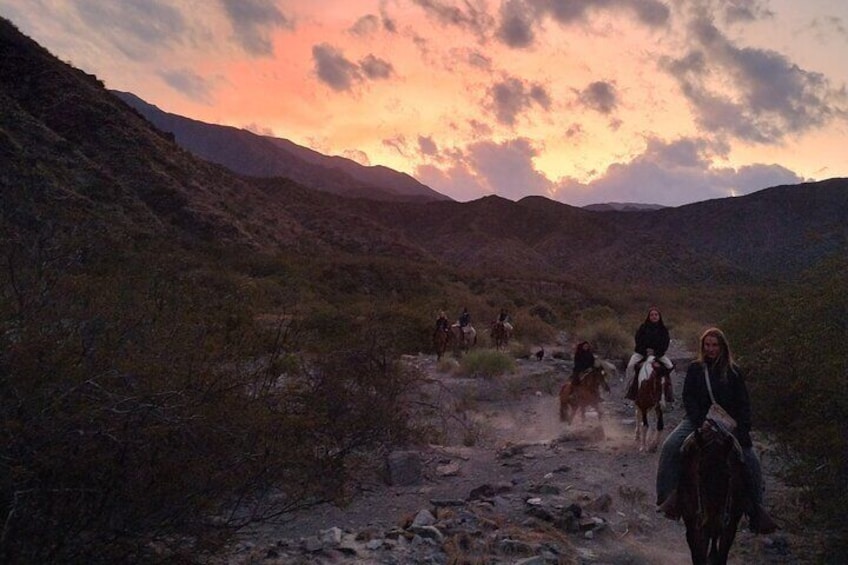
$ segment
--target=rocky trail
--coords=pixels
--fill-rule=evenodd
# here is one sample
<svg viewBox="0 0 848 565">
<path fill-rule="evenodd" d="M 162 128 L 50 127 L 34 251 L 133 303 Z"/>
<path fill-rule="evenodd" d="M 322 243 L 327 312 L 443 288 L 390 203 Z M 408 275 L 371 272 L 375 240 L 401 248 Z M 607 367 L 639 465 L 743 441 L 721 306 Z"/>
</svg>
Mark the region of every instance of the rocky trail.
<svg viewBox="0 0 848 565">
<path fill-rule="evenodd" d="M 586 420 L 570 426 L 559 421 L 557 390 L 572 366 L 569 361 L 551 358 L 518 360 L 516 373 L 494 379 L 471 379 L 438 372 L 434 357 L 424 354 L 406 359 L 431 378 L 432 392 L 442 404 L 461 414 L 443 444 L 388 454 L 388 480 L 373 480 L 344 507 L 325 505 L 288 516 L 286 521 L 246 531 L 224 560 L 229 563 L 389 563 L 491 563 L 532 564 L 555 563 L 598 564 L 685 564 L 690 562 L 683 524 L 663 518 L 654 511 L 654 483 L 658 453 L 640 452 L 635 442 L 635 422 L 632 404 L 624 399 L 623 375 L 613 376 L 602 407 L 603 417 L 591 411 Z M 777 479 L 780 461 L 755 432 L 755 441 L 764 467 L 767 505 L 783 528 L 771 536 L 754 536 L 747 531 L 744 517 L 729 563 L 808 563 L 810 541 L 801 535 L 797 515 L 798 494 Z M 678 369 L 674 373 L 675 395 L 679 396 L 690 355 L 681 351 L 671 355 Z M 679 404 L 666 414 L 666 432 L 675 426 L 683 413 Z"/>
</svg>

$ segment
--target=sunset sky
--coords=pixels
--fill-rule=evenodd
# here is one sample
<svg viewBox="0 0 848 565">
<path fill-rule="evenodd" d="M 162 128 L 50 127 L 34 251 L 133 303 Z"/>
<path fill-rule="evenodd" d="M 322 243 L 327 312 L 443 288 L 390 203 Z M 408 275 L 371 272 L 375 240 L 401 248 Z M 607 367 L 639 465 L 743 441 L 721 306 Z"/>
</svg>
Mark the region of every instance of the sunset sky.
<svg viewBox="0 0 848 565">
<path fill-rule="evenodd" d="M 848 176 L 848 0 L 26 0 L 2 0 L 0 14 L 62 60 L 97 76 L 111 89 L 129 91 L 168 112 L 287 139 L 329 155 L 342 155 L 368 165 L 384 165 L 410 174 L 432 188 L 461 202 L 493 194 L 516 200 L 527 195 L 542 195 L 572 205 L 615 201 L 674 205 L 745 193 L 775 185 Z"/>
</svg>

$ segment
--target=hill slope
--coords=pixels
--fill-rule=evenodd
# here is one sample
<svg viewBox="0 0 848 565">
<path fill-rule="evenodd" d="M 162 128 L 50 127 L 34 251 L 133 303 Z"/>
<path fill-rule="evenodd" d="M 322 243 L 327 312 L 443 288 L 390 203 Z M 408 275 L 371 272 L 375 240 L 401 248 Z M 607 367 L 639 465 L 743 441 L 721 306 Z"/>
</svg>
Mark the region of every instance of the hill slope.
<svg viewBox="0 0 848 565">
<path fill-rule="evenodd" d="M 326 156 L 285 139 L 258 135 L 242 129 L 205 123 L 166 112 L 130 93 L 116 91 L 113 93 L 138 111 L 160 129 L 173 134 L 178 144 L 203 159 L 220 164 L 240 174 L 257 177 L 287 177 L 307 187 L 345 196 L 370 198 L 378 200 L 399 200 L 416 201 L 449 200 L 449 198 L 420 183 L 410 176 L 381 166 L 365 167 L 347 158 Z"/>
<path fill-rule="evenodd" d="M 840 179 L 766 189 L 750 195 L 655 210 L 591 212 L 535 196 L 514 202 L 493 196 L 466 203 L 447 201 L 412 202 L 350 198 L 310 189 L 289 178 L 246 178 L 193 156 L 110 92 L 94 77 L 60 62 L 5 21 L 0 22 L 0 109 L 3 218 L 13 233 L 39 230 L 49 221 L 55 232 L 71 232 L 81 239 L 96 240 L 108 232 L 113 238 L 162 237 L 189 242 L 214 242 L 274 251 L 284 250 L 310 257 L 316 253 L 376 255 L 440 263 L 450 267 L 503 277 L 577 279 L 593 283 L 683 285 L 718 282 L 743 283 L 790 276 L 827 256 L 846 252 L 848 237 L 848 180 Z M 234 130 L 272 155 L 273 143 L 265 138 Z M 339 171 L 340 189 L 356 195 L 366 186 L 355 181 L 349 187 Z"/>
</svg>

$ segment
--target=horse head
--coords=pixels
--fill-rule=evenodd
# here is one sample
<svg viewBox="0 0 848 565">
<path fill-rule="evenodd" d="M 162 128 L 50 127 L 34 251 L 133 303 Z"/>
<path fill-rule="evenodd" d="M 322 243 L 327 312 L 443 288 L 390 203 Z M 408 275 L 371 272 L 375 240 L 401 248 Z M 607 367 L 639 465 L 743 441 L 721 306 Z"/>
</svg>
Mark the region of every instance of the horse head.
<svg viewBox="0 0 848 565">
<path fill-rule="evenodd" d="M 683 461 L 683 471 L 678 488 L 681 512 L 687 531 L 687 538 L 693 563 L 708 563 L 725 564 L 745 505 L 744 473 L 742 451 L 734 436 L 718 425 L 708 420 L 684 442 L 682 449 Z"/>
</svg>

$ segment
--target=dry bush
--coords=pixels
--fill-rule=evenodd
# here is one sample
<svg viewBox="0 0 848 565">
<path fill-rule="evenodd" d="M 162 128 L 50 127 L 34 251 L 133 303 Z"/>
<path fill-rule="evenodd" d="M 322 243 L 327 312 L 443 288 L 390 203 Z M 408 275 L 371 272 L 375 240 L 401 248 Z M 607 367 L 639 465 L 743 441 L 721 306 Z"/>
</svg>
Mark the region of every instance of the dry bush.
<svg viewBox="0 0 848 565">
<path fill-rule="evenodd" d="M 515 360 L 509 355 L 505 353 L 493 350 L 481 349 L 477 349 L 468 352 L 460 359 L 460 373 L 467 376 L 490 378 L 509 373 L 515 372 L 516 368 Z"/>
<path fill-rule="evenodd" d="M 765 291 L 758 297 L 749 297 L 736 309 L 724 328 L 745 372 L 752 399 L 754 425 L 772 432 L 778 437 L 793 462 L 788 478 L 795 484 L 809 490 L 816 511 L 813 515 L 816 525 L 829 532 L 829 543 L 822 549 L 824 562 L 844 562 L 848 555 L 848 533 L 843 512 L 848 502 L 848 494 L 844 488 L 848 481 L 848 396 L 844 382 L 848 379 L 848 358 L 844 353 L 848 335 L 848 266 L 843 259 L 824 264 L 795 285 L 773 291 Z"/>
<path fill-rule="evenodd" d="M 603 318 L 598 320 L 584 324 L 575 331 L 577 337 L 576 341 L 589 341 L 593 346 L 597 354 L 603 357 L 613 359 L 625 359 L 629 357 L 634 346 L 632 335 L 621 327 L 619 323 L 613 319 Z"/>
<path fill-rule="evenodd" d="M 334 353 L 309 362 L 300 359 L 297 340 L 304 334 L 296 323 L 254 324 L 253 288 L 243 277 L 205 268 L 198 256 L 125 255 L 113 249 L 108 258 L 81 263 L 79 250 L 54 247 L 47 262 L 43 243 L 4 243 L 5 268 L 0 275 L 0 420 L 5 441 L 0 451 L 0 514 L 4 519 L 0 556 L 4 562 L 104 562 L 153 560 L 153 551 L 194 554 L 222 543 L 235 528 L 319 501 L 344 497 L 352 466 L 388 443 L 410 441 L 415 434 L 406 424 L 405 399 L 416 376 L 397 364 L 391 349 L 375 332 L 359 342 L 338 342 Z"/>
</svg>

